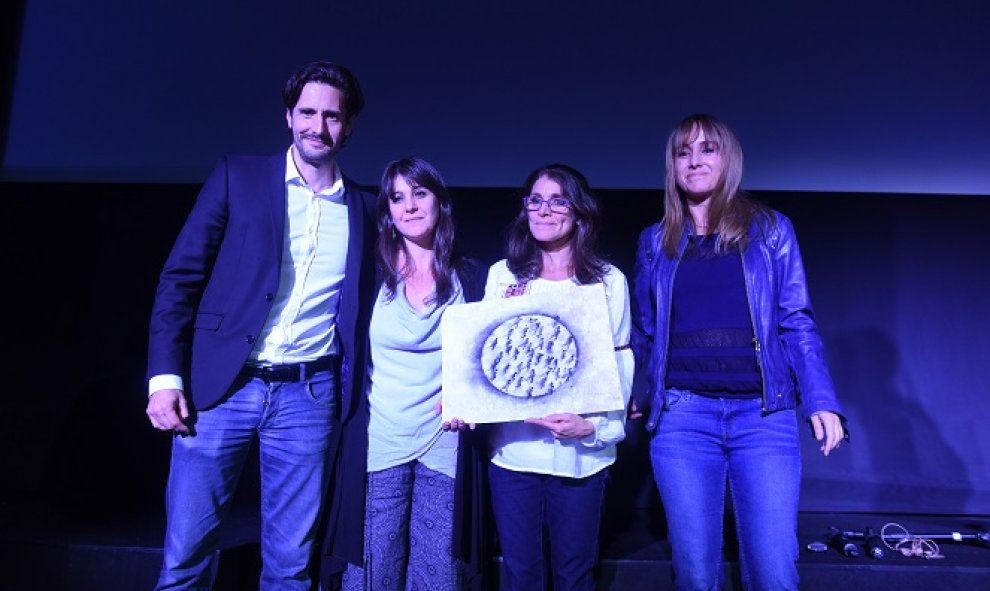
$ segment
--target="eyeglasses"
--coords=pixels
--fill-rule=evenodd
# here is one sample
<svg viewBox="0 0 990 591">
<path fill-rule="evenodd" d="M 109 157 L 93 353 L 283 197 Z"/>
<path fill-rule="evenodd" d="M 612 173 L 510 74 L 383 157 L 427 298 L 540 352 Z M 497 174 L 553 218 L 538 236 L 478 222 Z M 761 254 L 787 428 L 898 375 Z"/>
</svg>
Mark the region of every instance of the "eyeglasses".
<svg viewBox="0 0 990 591">
<path fill-rule="evenodd" d="M 548 206 L 550 211 L 554 213 L 567 213 L 571 210 L 572 206 L 571 200 L 565 197 L 559 196 L 555 196 L 545 199 L 537 195 L 529 195 L 521 197 L 524 208 L 530 211 L 539 211 L 544 203 Z"/>
</svg>

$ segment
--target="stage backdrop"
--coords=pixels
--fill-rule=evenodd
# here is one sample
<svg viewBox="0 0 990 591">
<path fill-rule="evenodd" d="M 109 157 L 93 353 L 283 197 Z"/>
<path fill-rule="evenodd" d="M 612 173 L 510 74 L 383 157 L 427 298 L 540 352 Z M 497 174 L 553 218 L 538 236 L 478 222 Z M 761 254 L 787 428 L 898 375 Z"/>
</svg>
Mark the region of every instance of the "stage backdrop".
<svg viewBox="0 0 990 591">
<path fill-rule="evenodd" d="M 146 325 L 158 271 L 203 179 L 220 154 L 283 152 L 288 144 L 280 88 L 293 69 L 314 59 L 332 59 L 354 69 L 369 99 L 340 165 L 359 182 L 374 183 L 386 161 L 413 151 L 434 161 L 457 189 L 459 228 L 469 250 L 488 261 L 499 257 L 502 229 L 516 208 L 519 182 L 538 164 L 562 160 L 584 171 L 602 196 L 607 218 L 604 245 L 622 270 L 631 270 L 636 236 L 659 212 L 663 142 L 672 125 L 689 112 L 710 111 L 730 122 L 742 139 L 748 164 L 744 183 L 793 218 L 805 253 L 811 287 L 834 376 L 848 410 L 853 443 L 825 460 L 806 438 L 804 509 L 990 514 L 990 436 L 981 419 L 990 414 L 985 220 L 990 219 L 990 76 L 986 76 L 988 4 L 982 0 L 789 2 L 605 3 L 584 0 L 492 3 L 329 0 L 173 2 L 17 0 L 4 4 L 3 45 L 13 51 L 4 57 L 1 190 L 6 232 L 2 233 L 7 404 L 0 418 L 2 496 L 49 501 L 90 513 L 98 506 L 159 510 L 169 445 L 143 417 Z M 655 505 L 641 425 L 632 423 L 616 469 L 614 498 Z"/>
<path fill-rule="evenodd" d="M 990 195 L 990 116 L 990 81 L 985 62 L 990 53 L 990 5 L 984 0 L 844 0 L 799 3 L 792 0 L 686 2 L 562 0 L 461 1 L 345 0 L 211 0 L 207 2 L 134 2 L 130 0 L 8 0 L 25 8 L 14 90 L 3 98 L 13 103 L 1 177 L 28 181 L 201 182 L 218 156 L 227 152 L 267 153 L 286 139 L 280 87 L 295 68 L 314 59 L 330 59 L 351 66 L 367 91 L 367 108 L 343 160 L 346 172 L 364 182 L 375 182 L 386 161 L 414 151 L 434 161 L 454 186 L 514 187 L 534 165 L 563 160 L 583 170 L 597 187 L 647 188 L 661 185 L 662 146 L 671 127 L 686 114 L 707 110 L 725 119 L 739 132 L 748 157 L 747 186 L 756 189 Z M 10 40 L 21 31 L 10 25 Z"/>
</svg>

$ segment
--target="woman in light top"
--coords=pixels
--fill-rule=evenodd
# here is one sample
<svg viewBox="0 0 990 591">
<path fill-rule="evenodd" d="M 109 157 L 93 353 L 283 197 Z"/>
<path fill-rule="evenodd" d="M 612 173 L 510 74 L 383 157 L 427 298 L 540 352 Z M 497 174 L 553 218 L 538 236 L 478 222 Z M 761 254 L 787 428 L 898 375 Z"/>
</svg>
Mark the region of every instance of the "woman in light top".
<svg viewBox="0 0 990 591">
<path fill-rule="evenodd" d="M 597 560 L 599 527 L 609 466 L 616 460 L 616 444 L 624 438 L 624 410 L 583 415 L 564 413 L 493 425 L 490 429 L 492 450 L 489 477 L 493 508 L 503 559 L 502 589 L 534 591 L 546 589 L 543 526 L 548 528 L 554 591 L 594 589 L 593 571 Z M 520 211 L 508 229 L 507 258 L 490 267 L 485 290 L 485 300 L 531 293 L 553 293 L 568 299 L 576 286 L 603 283 L 624 401 L 629 402 L 634 359 L 629 349 L 630 309 L 627 282 L 622 273 L 599 256 L 595 247 L 599 209 L 584 177 L 569 166 L 554 164 L 533 171 L 526 181 Z"/>
<path fill-rule="evenodd" d="M 471 519 L 457 519 L 459 526 L 455 533 L 455 508 L 472 501 L 463 497 L 479 495 L 459 481 L 458 460 L 470 454 L 470 450 L 458 451 L 473 434 L 444 429 L 438 412 L 441 390 L 441 316 L 449 306 L 479 299 L 481 289 L 471 262 L 453 253 L 454 230 L 450 197 L 439 173 L 430 163 L 412 156 L 388 164 L 381 181 L 377 207 L 379 231 L 377 250 L 381 284 L 369 329 L 371 360 L 369 371 L 367 438 L 367 496 L 364 507 L 344 508 L 364 512 L 364 567 L 348 566 L 343 585 L 345 590 L 425 589 L 436 590 L 461 589 L 471 574 L 462 572 L 459 538 L 469 535 Z M 344 454 L 355 454 L 354 447 L 344 450 Z M 455 500 L 455 483 L 460 495 Z"/>
</svg>

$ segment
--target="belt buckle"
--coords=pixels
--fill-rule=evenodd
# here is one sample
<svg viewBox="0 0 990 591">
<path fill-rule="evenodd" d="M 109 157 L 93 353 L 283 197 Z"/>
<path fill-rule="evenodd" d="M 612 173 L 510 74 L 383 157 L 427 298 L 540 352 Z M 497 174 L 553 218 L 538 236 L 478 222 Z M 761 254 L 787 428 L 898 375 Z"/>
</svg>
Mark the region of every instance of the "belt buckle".
<svg viewBox="0 0 990 591">
<path fill-rule="evenodd" d="M 256 377 L 267 383 L 271 382 L 272 374 L 272 366 L 258 366 L 254 368 L 253 372 Z"/>
<path fill-rule="evenodd" d="M 255 366 L 251 371 L 259 378 L 267 382 L 299 382 L 307 379 L 319 371 L 321 366 L 326 365 L 331 366 L 333 363 L 321 363 L 321 359 L 310 362 L 303 362 L 287 364 L 264 366 Z"/>
<path fill-rule="evenodd" d="M 261 366 L 257 368 L 258 376 L 267 383 L 290 381 L 288 374 L 292 373 L 294 368 L 298 373 L 298 368 L 296 367 L 285 365 L 273 365 L 271 366 Z"/>
</svg>

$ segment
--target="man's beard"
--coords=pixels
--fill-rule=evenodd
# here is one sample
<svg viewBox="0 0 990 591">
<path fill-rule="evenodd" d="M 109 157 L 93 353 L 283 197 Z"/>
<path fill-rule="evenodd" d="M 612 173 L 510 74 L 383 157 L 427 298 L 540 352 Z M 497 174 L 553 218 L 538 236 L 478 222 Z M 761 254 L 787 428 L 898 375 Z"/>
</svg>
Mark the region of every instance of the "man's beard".
<svg viewBox="0 0 990 591">
<path fill-rule="evenodd" d="M 313 134 L 308 134 L 300 137 L 300 141 L 297 144 L 297 150 L 301 159 L 308 164 L 315 167 L 327 164 L 332 161 L 336 152 L 338 151 L 339 145 L 335 145 L 332 138 L 328 136 L 321 136 Z M 321 149 L 314 149 L 309 142 L 313 139 L 321 141 L 324 147 Z"/>
</svg>

